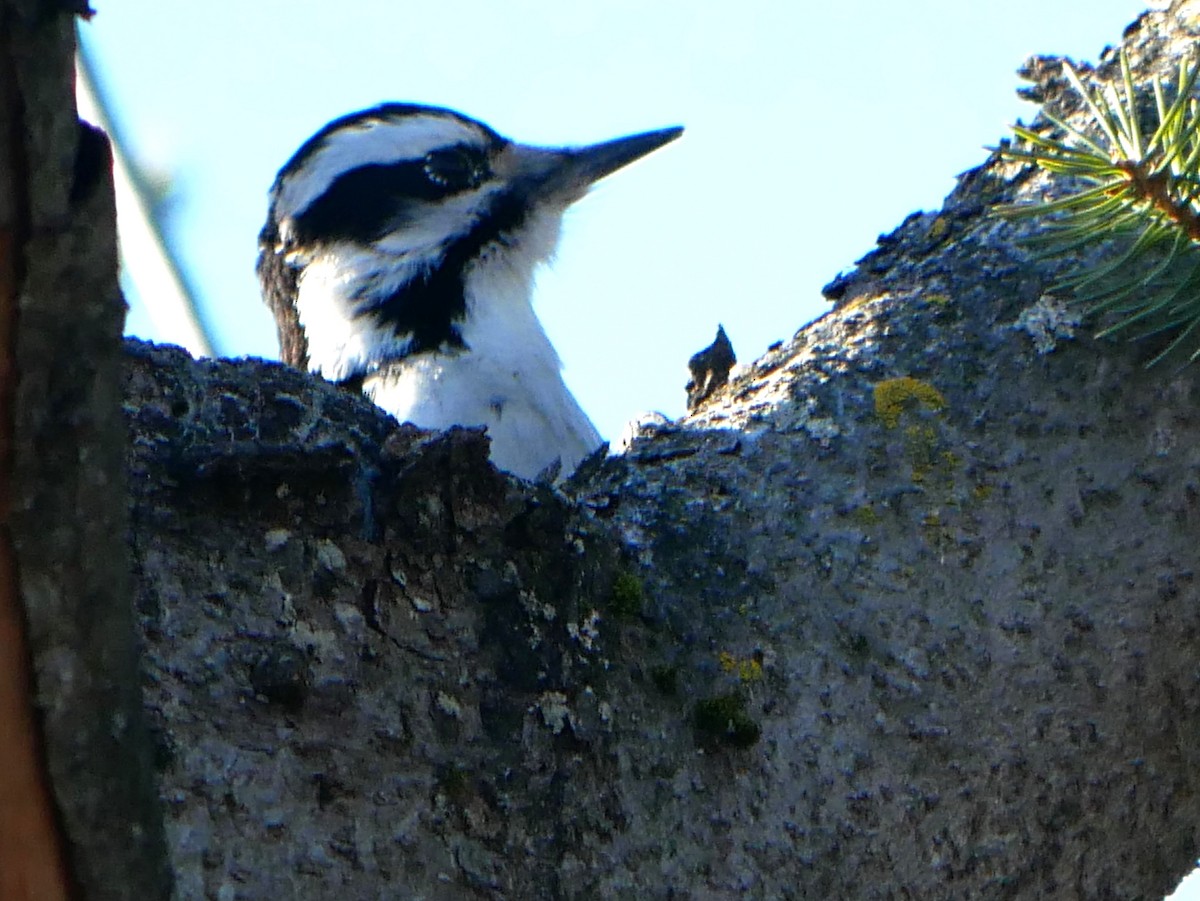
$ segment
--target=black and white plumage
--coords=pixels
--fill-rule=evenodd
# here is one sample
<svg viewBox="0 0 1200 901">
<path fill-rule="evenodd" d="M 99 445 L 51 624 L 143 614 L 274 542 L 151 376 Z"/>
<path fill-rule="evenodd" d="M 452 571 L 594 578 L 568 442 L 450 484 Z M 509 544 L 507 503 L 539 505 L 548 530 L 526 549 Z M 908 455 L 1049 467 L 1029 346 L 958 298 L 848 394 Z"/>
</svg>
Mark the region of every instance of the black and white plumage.
<svg viewBox="0 0 1200 901">
<path fill-rule="evenodd" d="M 264 296 L 277 321 L 282 360 L 338 382 L 360 382 L 364 392 L 398 419 L 436 430 L 456 425 L 487 426 L 497 467 L 530 479 L 559 465 L 564 475 L 601 443 L 600 436 L 561 380 L 561 365 L 532 308 L 533 270 L 556 249 L 563 212 L 597 180 L 679 136 L 681 128 L 668 128 L 580 148 L 542 148 L 513 143 L 479 122 L 444 108 L 388 103 L 334 120 L 310 138 L 282 168 L 271 190 L 268 219 L 260 235 L 258 270 Z"/>
</svg>

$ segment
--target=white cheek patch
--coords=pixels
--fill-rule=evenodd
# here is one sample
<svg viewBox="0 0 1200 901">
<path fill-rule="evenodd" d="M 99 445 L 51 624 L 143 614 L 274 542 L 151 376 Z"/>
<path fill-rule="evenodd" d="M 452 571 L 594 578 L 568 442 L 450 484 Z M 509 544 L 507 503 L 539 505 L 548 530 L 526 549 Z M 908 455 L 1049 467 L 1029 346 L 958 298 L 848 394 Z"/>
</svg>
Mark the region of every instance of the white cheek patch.
<svg viewBox="0 0 1200 901">
<path fill-rule="evenodd" d="M 491 181 L 475 190 L 452 195 L 434 203 L 427 203 L 420 208 L 421 214 L 410 219 L 404 226 L 373 242 L 373 246 L 383 252 L 394 256 L 405 257 L 414 255 L 428 257 L 439 255 L 449 241 L 467 234 L 475 225 L 488 207 L 491 196 L 500 190 L 500 184 Z"/>
<path fill-rule="evenodd" d="M 398 265 L 396 260 L 383 260 L 367 251 L 352 249 L 342 246 L 333 253 L 320 255 L 307 264 L 299 278 L 296 302 L 297 313 L 307 341 L 310 370 L 332 381 L 340 381 L 370 369 L 380 361 L 405 356 L 410 342 L 407 336 L 397 336 L 390 326 L 380 326 L 370 311 L 371 302 L 355 297 L 365 275 L 369 273 L 376 296 L 385 296 L 411 280 L 425 266 L 417 261 Z"/>
</svg>

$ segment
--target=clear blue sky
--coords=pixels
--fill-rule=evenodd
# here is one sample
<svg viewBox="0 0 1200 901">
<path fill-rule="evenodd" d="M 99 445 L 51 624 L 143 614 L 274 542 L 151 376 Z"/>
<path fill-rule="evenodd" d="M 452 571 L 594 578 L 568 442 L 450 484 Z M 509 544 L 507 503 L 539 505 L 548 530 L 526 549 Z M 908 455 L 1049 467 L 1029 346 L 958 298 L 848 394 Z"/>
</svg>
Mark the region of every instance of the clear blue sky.
<svg viewBox="0 0 1200 901">
<path fill-rule="evenodd" d="M 451 105 L 521 142 L 583 143 L 659 126 L 684 124 L 685 138 L 609 179 L 570 212 L 557 262 L 540 277 L 536 306 L 566 365 L 567 380 L 604 435 L 615 438 L 625 420 L 645 410 L 682 413 L 687 360 L 724 323 L 740 359 L 747 362 L 827 309 L 818 290 L 913 210 L 938 207 L 958 172 L 977 164 L 1015 118 L 1030 111 L 1015 97 L 1017 67 L 1030 53 L 1064 53 L 1093 60 L 1143 8 L 1136 0 L 1010 0 L 1003 4 L 926 0 L 827 3 L 685 0 L 582 2 L 451 0 L 427 3 L 287 1 L 213 2 L 193 11 L 151 0 L 97 0 L 98 15 L 81 30 L 139 162 L 175 178 L 176 231 L 185 266 L 200 290 L 203 312 L 222 355 L 275 355 L 274 325 L 259 299 L 253 267 L 267 190 L 278 168 L 309 134 L 337 115 L 387 99 Z M 135 309 L 130 331 L 167 341 Z"/>
<path fill-rule="evenodd" d="M 1006 0 L 1005 4 L 944 0 L 848 0 L 843 3 L 686 0 L 583 2 L 456 0 L 423 3 L 254 0 L 183 8 L 156 0 L 95 0 L 98 13 L 81 31 L 140 164 L 175 179 L 174 232 L 221 354 L 275 356 L 274 326 L 258 295 L 253 268 L 266 193 L 278 168 L 309 134 L 334 117 L 387 99 L 454 106 L 521 142 L 584 143 L 676 123 L 687 127 L 685 138 L 607 180 L 569 214 L 557 262 L 540 275 L 536 306 L 567 367 L 567 380 L 604 435 L 615 438 L 625 420 L 645 410 L 682 413 L 687 360 L 723 322 L 741 359 L 747 362 L 827 309 L 819 289 L 915 210 L 937 208 L 959 172 L 978 164 L 1016 118 L 1033 112 L 1016 98 L 1016 69 L 1030 53 L 1064 54 L 1093 61 L 1145 7 L 1141 0 Z M 159 341 L 143 311 L 133 310 L 130 331 Z M 1200 900 L 1200 889 L 1183 889 L 1174 898 Z"/>
</svg>

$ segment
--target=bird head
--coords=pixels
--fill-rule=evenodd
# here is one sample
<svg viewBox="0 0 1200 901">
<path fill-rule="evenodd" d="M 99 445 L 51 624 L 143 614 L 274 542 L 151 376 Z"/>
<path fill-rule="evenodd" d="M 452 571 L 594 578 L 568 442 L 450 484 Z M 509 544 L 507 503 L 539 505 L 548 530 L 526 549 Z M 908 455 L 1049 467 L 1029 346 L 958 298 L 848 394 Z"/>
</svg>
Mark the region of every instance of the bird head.
<svg viewBox="0 0 1200 901">
<path fill-rule="evenodd" d="M 388 361 L 427 351 L 454 353 L 470 349 L 472 306 L 493 303 L 528 304 L 533 269 L 554 252 L 563 211 L 600 179 L 678 137 L 683 129 L 667 128 L 582 147 L 552 148 L 516 144 L 479 122 L 448 109 L 404 104 L 387 104 L 338 118 L 307 140 L 281 170 L 270 192 L 269 218 L 261 233 L 258 269 L 266 300 L 276 317 L 283 360 L 338 381 L 365 375 Z"/>
</svg>

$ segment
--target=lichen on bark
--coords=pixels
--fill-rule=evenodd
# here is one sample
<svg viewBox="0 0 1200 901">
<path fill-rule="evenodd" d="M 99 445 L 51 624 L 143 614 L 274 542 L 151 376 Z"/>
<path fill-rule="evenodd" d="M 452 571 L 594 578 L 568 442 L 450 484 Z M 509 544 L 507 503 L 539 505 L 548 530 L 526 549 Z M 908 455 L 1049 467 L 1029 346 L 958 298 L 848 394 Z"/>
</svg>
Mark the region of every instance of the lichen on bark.
<svg viewBox="0 0 1200 901">
<path fill-rule="evenodd" d="M 274 363 L 191 360 L 178 350 L 130 344 L 125 368 L 130 530 L 145 698 L 172 871 L 180 897 L 429 898 L 772 897 L 1154 897 L 1170 890 L 1196 857 L 1197 761 L 1187 736 L 1200 726 L 1194 526 L 1199 495 L 1194 372 L 1143 373 L 1147 348 L 1108 344 L 1078 333 L 1046 354 L 1021 324 L 1065 263 L 1036 262 L 1021 242 L 1031 225 L 1001 222 L 989 209 L 1045 187 L 1031 171 L 993 157 L 965 175 L 939 212 L 913 215 L 827 290 L 836 309 L 744 369 L 678 422 L 646 427 L 627 453 L 595 464 L 561 490 L 512 482 L 487 466 L 485 438 L 466 429 L 435 436 L 397 425 L 361 399 Z M 1144 15 L 1124 39 L 1138 73 L 1163 70 L 1198 37 L 1193 2 Z M 895 428 L 876 415 L 879 384 L 933 385 L 940 403 L 899 403 Z M 1052 60 L 1026 68 L 1049 103 L 1065 97 Z"/>
</svg>

